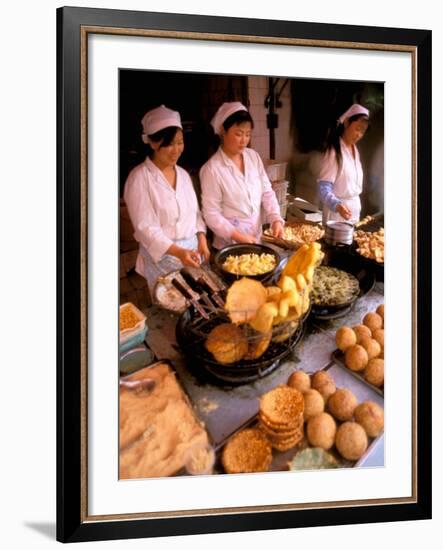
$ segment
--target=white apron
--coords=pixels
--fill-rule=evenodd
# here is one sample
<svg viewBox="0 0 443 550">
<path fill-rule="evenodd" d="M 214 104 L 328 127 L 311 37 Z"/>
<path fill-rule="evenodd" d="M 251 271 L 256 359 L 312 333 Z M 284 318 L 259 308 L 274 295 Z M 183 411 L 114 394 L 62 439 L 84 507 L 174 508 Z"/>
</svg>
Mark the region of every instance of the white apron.
<svg viewBox="0 0 443 550">
<path fill-rule="evenodd" d="M 165 254 L 160 261 L 156 262 L 154 260 L 147 250 L 143 246 L 139 246 L 139 255 L 137 260 L 136 271 L 146 279 L 152 300 L 154 301 L 154 290 L 158 277 L 166 274 L 172 271 L 180 270 L 184 265 L 174 256 Z M 175 240 L 174 243 L 179 246 L 191 250 L 196 250 L 198 246 L 198 240 L 196 234 L 194 236 L 188 239 Z"/>
</svg>

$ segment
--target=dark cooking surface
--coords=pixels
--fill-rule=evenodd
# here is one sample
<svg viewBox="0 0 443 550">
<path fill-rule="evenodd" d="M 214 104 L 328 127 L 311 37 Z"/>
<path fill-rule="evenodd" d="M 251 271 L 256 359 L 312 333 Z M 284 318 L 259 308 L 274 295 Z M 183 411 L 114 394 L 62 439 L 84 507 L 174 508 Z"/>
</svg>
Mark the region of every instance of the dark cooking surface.
<svg viewBox="0 0 443 550">
<path fill-rule="evenodd" d="M 230 322 L 229 317 L 223 312 L 219 312 L 210 316 L 209 320 L 201 319 L 195 309 L 189 308 L 180 317 L 177 323 L 176 340 L 185 356 L 189 370 L 201 381 L 217 384 L 224 384 L 228 382 L 234 384 L 249 383 L 269 374 L 279 366 L 279 362 L 290 354 L 303 336 L 303 319 L 295 331 L 285 342 L 271 342 L 267 349 L 259 358 L 239 361 L 233 364 L 220 364 L 211 353 L 207 351 L 204 344 L 212 329 L 217 325 Z M 273 336 L 278 337 L 285 328 L 282 324 L 273 331 Z M 250 335 L 251 341 L 255 341 L 262 336 L 251 329 Z"/>
<path fill-rule="evenodd" d="M 352 310 L 344 318 L 325 321 L 313 319 L 307 321 L 306 334 L 290 356 L 283 360 L 279 368 L 267 376 L 254 382 L 238 386 L 213 384 L 201 381 L 192 374 L 176 344 L 175 332 L 178 316 L 160 308 L 154 306 L 144 311 L 149 328 L 146 340 L 158 359 L 169 359 L 176 370 L 181 382 L 190 397 L 198 416 L 202 419 L 213 442 L 218 445 L 233 433 L 253 419 L 258 411 L 259 396 L 281 383 L 285 383 L 290 374 L 297 368 L 310 372 L 314 372 L 326 366 L 330 361 L 331 353 L 335 348 L 335 330 L 345 324 L 352 326 L 359 324 L 367 311 L 373 310 L 384 301 L 383 292 L 383 284 L 378 283 L 372 291 L 357 301 Z"/>
</svg>

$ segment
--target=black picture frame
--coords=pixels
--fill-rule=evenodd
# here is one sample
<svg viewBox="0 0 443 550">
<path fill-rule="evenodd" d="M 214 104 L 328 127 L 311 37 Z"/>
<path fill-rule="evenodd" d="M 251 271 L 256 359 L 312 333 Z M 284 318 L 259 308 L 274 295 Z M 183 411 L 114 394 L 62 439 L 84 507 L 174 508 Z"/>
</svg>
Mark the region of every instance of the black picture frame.
<svg viewBox="0 0 443 550">
<path fill-rule="evenodd" d="M 402 521 L 431 518 L 431 387 L 431 175 L 431 31 L 406 29 L 189 15 L 69 7 L 57 9 L 57 540 L 67 542 L 288 528 L 345 524 Z M 87 478 L 85 434 L 87 403 L 86 396 L 87 380 L 84 368 L 86 343 L 85 311 L 87 307 L 87 264 L 84 252 L 87 230 L 84 214 L 87 203 L 87 193 L 82 185 L 85 175 L 84 143 L 85 123 L 81 84 L 83 30 L 92 27 L 106 29 L 115 33 L 115 29 L 147 30 L 176 33 L 203 33 L 211 35 L 224 35 L 231 40 L 244 36 L 275 39 L 295 39 L 305 44 L 321 42 L 327 47 L 345 43 L 361 48 L 381 45 L 394 51 L 398 48 L 411 52 L 415 59 L 415 133 L 416 223 L 413 237 L 415 276 L 415 307 L 414 335 L 418 367 L 415 372 L 416 404 L 413 421 L 416 429 L 414 466 L 416 473 L 415 498 L 411 501 L 398 499 L 386 504 L 339 507 L 325 506 L 242 513 L 237 511 L 207 514 L 200 511 L 182 516 L 139 518 L 88 517 L 85 490 Z"/>
</svg>

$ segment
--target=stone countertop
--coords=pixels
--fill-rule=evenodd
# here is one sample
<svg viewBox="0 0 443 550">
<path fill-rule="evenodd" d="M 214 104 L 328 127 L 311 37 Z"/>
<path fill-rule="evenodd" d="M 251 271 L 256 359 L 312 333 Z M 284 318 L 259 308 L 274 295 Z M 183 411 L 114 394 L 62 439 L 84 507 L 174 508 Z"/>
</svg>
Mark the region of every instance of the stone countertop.
<svg viewBox="0 0 443 550">
<path fill-rule="evenodd" d="M 354 307 L 345 316 L 338 319 L 324 321 L 309 317 L 306 323 L 305 335 L 289 356 L 274 372 L 254 382 L 237 386 L 209 383 L 204 373 L 195 372 L 186 361 L 176 343 L 175 330 L 178 319 L 177 315 L 155 306 L 150 307 L 145 311 L 149 328 L 146 341 L 158 360 L 167 359 L 172 363 L 182 384 L 189 396 L 198 415 L 204 423 L 214 445 L 218 448 L 235 432 L 252 421 L 258 412 L 260 396 L 279 384 L 286 383 L 290 374 L 296 370 L 302 370 L 312 373 L 331 364 L 331 354 L 335 349 L 335 331 L 342 325 L 353 326 L 360 323 L 366 312 L 375 310 L 378 305 L 384 301 L 384 292 L 383 283 L 377 283 L 371 292 L 357 300 Z M 354 379 L 346 386 L 353 390 L 352 384 L 362 383 Z M 381 449 L 381 461 L 384 454 Z"/>
</svg>

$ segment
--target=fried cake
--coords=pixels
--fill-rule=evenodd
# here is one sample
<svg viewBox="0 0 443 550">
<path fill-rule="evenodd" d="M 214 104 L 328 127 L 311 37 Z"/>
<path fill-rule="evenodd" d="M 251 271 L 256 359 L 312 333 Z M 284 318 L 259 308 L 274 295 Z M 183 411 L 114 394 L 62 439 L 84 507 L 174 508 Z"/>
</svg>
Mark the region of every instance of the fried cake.
<svg viewBox="0 0 443 550">
<path fill-rule="evenodd" d="M 300 415 L 303 415 L 304 407 L 304 401 L 302 393 L 295 389 L 284 385 L 280 385 L 261 396 L 260 401 L 260 412 L 271 426 L 290 429 L 296 427 L 299 420 Z"/>
<path fill-rule="evenodd" d="M 214 357 L 219 363 L 228 364 L 239 361 L 245 356 L 248 351 L 248 342 L 245 334 L 243 330 L 237 326 L 231 323 L 224 323 L 215 327 L 209 334 L 205 343 L 205 347 Z"/>
<path fill-rule="evenodd" d="M 256 429 L 245 429 L 232 437 L 225 446 L 222 455 L 222 463 L 226 473 L 240 473 L 263 472 L 268 471 L 270 465 L 272 460 L 272 450 L 271 445 L 264 434 Z"/>
</svg>

